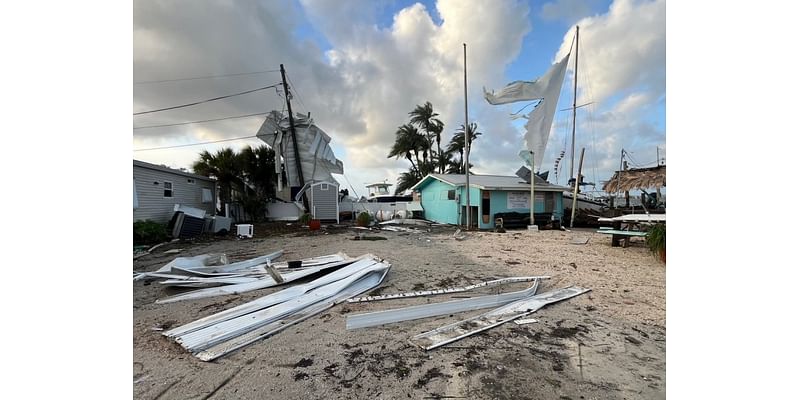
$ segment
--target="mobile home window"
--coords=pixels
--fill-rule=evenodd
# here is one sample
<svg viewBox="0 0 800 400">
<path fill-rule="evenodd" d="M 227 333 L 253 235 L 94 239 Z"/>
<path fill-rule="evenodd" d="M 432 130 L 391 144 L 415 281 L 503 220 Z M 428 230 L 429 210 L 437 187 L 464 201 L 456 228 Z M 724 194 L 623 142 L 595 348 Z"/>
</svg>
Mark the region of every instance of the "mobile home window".
<svg viewBox="0 0 800 400">
<path fill-rule="evenodd" d="M 320 185 L 320 189 L 321 191 L 325 191 L 329 190 L 328 186 L 329 185 L 328 184 L 324 184 L 324 183 Z"/>
<path fill-rule="evenodd" d="M 449 190 L 447 193 L 447 199 L 450 200 L 455 200 L 455 190 Z"/>
<path fill-rule="evenodd" d="M 173 189 L 172 182 L 166 182 L 165 180 L 164 185 L 164 196 L 165 198 L 169 198 L 173 197 Z"/>
<path fill-rule="evenodd" d="M 202 188 L 201 194 L 202 196 L 202 203 L 212 203 L 212 193 L 210 189 L 206 188 Z"/>
<path fill-rule="evenodd" d="M 195 180 L 191 178 L 188 178 L 187 181 L 189 184 L 194 184 L 195 182 Z"/>
</svg>

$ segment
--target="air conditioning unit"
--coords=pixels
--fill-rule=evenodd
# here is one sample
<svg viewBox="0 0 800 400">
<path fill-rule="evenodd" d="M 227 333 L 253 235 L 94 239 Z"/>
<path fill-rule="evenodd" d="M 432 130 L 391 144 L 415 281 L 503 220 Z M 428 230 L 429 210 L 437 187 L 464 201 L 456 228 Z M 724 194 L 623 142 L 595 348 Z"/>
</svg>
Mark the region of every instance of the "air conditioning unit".
<svg viewBox="0 0 800 400">
<path fill-rule="evenodd" d="M 251 224 L 237 224 L 236 226 L 237 236 L 251 238 L 253 237 L 253 225 Z"/>
</svg>

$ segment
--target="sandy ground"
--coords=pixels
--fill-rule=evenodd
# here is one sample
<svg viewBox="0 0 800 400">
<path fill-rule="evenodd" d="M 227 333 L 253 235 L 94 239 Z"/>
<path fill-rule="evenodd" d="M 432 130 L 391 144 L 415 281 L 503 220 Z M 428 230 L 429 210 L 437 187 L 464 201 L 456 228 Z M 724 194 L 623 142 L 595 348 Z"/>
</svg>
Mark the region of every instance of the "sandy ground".
<svg viewBox="0 0 800 400">
<path fill-rule="evenodd" d="M 134 261 L 135 271 L 153 271 L 175 257 L 162 252 L 180 247 L 182 257 L 223 251 L 234 262 L 284 248 L 286 260 L 344 252 L 352 257 L 371 252 L 393 264 L 379 291 L 384 294 L 469 284 L 502 277 L 526 275 L 551 275 L 539 292 L 572 285 L 593 289 L 588 293 L 541 309 L 532 315 L 540 322 L 524 325 L 509 323 L 427 352 L 407 342 L 410 336 L 487 311 L 482 310 L 349 331 L 345 329 L 345 315 L 453 299 L 447 295 L 366 303 L 340 304 L 282 332 L 214 362 L 202 362 L 151 328 L 177 326 L 279 290 L 275 287 L 245 294 L 166 304 L 153 304 L 156 299 L 175 293 L 154 282 L 134 282 L 133 317 L 133 386 L 136 399 L 309 399 L 332 398 L 350 399 L 455 398 L 480 399 L 629 399 L 666 397 L 665 265 L 652 256 L 639 238 L 628 248 L 610 247 L 610 237 L 589 230 L 528 232 L 523 230 L 504 233 L 470 232 L 464 241 L 452 239 L 455 228 L 439 227 L 420 234 L 388 232 L 373 233 L 389 240 L 355 241 L 352 229 L 283 232 L 241 241 L 230 238 L 170 244 Z M 523 283 L 482 290 L 471 295 L 520 290 L 528 285 Z M 590 237 L 586 245 L 570 244 L 575 237 Z"/>
</svg>

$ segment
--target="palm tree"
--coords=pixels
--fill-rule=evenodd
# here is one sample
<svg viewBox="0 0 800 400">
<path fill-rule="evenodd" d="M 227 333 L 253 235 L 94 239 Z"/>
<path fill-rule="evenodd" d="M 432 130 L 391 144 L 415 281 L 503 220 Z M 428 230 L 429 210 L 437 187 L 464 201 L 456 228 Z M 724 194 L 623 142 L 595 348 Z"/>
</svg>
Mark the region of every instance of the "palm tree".
<svg viewBox="0 0 800 400">
<path fill-rule="evenodd" d="M 412 169 L 407 172 L 402 172 L 398 178 L 395 194 L 399 194 L 404 192 L 414 186 L 421 178 L 417 177 L 417 172 Z"/>
<path fill-rule="evenodd" d="M 427 152 L 424 138 L 419 132 L 417 128 L 410 124 L 405 124 L 397 128 L 396 139 L 387 158 L 397 157 L 395 158 L 405 157 L 412 165 L 412 170 L 419 171 L 419 165 L 423 163 L 419 158 L 419 151 L 423 151 L 424 158 L 427 159 Z M 414 157 L 417 162 L 415 163 L 410 154 L 414 152 Z"/>
<path fill-rule="evenodd" d="M 275 196 L 275 184 L 277 177 L 275 170 L 275 152 L 263 144 L 255 149 L 249 146 L 245 148 L 238 154 L 242 176 L 252 188 L 260 198 L 267 200 Z"/>
<path fill-rule="evenodd" d="M 194 162 L 192 166 L 194 173 L 216 179 L 220 189 L 220 200 L 223 204 L 231 202 L 233 186 L 242 187 L 243 183 L 241 176 L 240 160 L 235 152 L 230 148 L 224 148 L 212 154 L 205 150 L 199 154 L 199 160 Z"/>
<path fill-rule="evenodd" d="M 426 102 L 423 106 L 417 105 L 414 110 L 409 113 L 411 117 L 411 123 L 416 125 L 425 131 L 428 147 L 432 152 L 433 139 L 435 136 L 437 147 L 437 154 L 441 154 L 441 133 L 443 130 L 444 125 L 440 119 L 436 118 L 439 114 L 434 112 L 432 104 L 430 102 Z M 439 172 L 444 173 L 444 166 L 439 163 Z"/>
<path fill-rule="evenodd" d="M 465 138 L 465 134 L 464 125 L 462 124 L 456 132 L 450 143 L 448 144 L 447 151 L 448 153 L 453 154 L 458 153 L 459 157 L 458 161 L 457 168 L 453 168 L 452 166 L 448 169 L 448 173 L 455 173 L 462 174 L 466 173 L 466 169 L 464 166 Z M 471 148 L 473 141 L 479 136 L 483 134 L 477 131 L 477 123 L 470 123 L 468 129 L 470 136 L 470 146 Z"/>
</svg>

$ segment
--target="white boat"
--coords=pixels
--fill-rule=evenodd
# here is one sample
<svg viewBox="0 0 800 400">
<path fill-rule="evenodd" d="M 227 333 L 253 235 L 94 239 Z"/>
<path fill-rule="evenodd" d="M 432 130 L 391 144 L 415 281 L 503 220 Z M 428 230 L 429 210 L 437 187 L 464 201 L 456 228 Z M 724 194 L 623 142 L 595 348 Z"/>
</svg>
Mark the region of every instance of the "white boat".
<svg viewBox="0 0 800 400">
<path fill-rule="evenodd" d="M 381 182 L 365 185 L 368 191 L 367 202 L 389 203 L 400 202 L 409 202 L 413 200 L 412 196 L 397 195 L 389 193 L 389 187 L 393 185 L 389 183 L 385 182 Z"/>
</svg>

